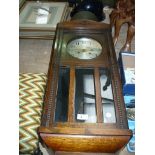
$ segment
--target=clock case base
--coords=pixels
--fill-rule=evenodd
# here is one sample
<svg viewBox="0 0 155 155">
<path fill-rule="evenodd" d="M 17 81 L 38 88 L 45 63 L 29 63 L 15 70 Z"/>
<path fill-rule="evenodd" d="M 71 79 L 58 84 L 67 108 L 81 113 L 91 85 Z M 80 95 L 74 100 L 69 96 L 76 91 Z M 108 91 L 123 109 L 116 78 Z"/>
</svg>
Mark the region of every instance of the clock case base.
<svg viewBox="0 0 155 155">
<path fill-rule="evenodd" d="M 130 135 L 128 136 L 124 135 L 116 136 L 97 136 L 87 135 L 89 136 L 83 135 L 75 135 L 61 134 L 63 135 L 57 134 L 47 134 L 41 133 L 43 134 L 40 134 L 43 140 L 48 147 L 55 151 L 59 151 L 76 152 L 83 152 L 102 153 L 114 153 L 121 149 L 124 145 L 125 144 L 127 144 L 130 139 Z"/>
</svg>

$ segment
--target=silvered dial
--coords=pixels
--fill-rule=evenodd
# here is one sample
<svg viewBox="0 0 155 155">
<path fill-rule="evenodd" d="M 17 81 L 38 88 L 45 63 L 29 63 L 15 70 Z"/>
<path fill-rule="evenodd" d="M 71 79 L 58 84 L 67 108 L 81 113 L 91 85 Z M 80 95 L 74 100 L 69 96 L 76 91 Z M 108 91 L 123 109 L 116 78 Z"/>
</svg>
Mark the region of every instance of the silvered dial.
<svg viewBox="0 0 155 155">
<path fill-rule="evenodd" d="M 71 42 L 68 43 L 67 48 L 67 52 L 72 56 L 79 59 L 91 59 L 95 58 L 100 55 L 102 51 L 102 47 L 100 43 L 97 41 L 93 39 L 89 38 L 83 38 L 85 37 L 77 39 L 71 41 Z"/>
</svg>

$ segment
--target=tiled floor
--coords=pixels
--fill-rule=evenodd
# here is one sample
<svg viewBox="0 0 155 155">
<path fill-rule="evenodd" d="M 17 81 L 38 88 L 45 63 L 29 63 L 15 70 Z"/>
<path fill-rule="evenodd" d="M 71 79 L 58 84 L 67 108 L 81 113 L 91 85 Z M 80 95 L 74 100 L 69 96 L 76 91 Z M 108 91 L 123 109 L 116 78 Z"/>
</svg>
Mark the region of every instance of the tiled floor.
<svg viewBox="0 0 155 155">
<path fill-rule="evenodd" d="M 41 40 L 21 39 L 19 43 L 19 72 L 22 73 L 29 73 L 27 72 L 36 73 L 41 73 L 39 72 L 47 73 L 49 61 L 50 60 L 50 56 L 52 45 L 53 40 Z"/>
<path fill-rule="evenodd" d="M 48 65 L 49 63 L 51 50 L 53 41 L 51 40 L 37 40 L 25 39 L 21 39 L 19 42 L 19 70 L 20 68 L 19 72 L 22 73 L 41 73 L 39 72 L 47 73 L 48 69 Z M 117 57 L 122 46 L 124 45 L 126 36 L 127 29 L 127 25 L 126 24 L 122 26 L 120 34 L 117 45 L 116 45 L 115 49 Z M 134 153 L 128 153 L 126 149 L 125 147 L 125 149 L 115 154 L 116 155 L 134 155 Z M 110 10 L 106 10 L 105 9 L 107 18 L 106 19 L 104 22 L 109 23 L 108 14 L 109 12 L 110 14 Z M 133 38 L 132 43 L 132 51 L 135 51 L 135 41 Z M 47 151 L 43 148 L 42 148 L 44 155 L 48 155 Z M 103 153 L 99 155 L 115 155 L 113 154 L 108 154 Z"/>
</svg>

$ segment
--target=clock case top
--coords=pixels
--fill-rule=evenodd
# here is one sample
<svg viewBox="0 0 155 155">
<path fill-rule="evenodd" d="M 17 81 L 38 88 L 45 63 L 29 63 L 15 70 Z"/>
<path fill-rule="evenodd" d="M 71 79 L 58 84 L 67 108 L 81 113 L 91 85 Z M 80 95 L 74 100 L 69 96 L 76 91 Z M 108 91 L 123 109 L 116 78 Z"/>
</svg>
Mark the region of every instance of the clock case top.
<svg viewBox="0 0 155 155">
<path fill-rule="evenodd" d="M 117 61 L 111 34 L 111 30 L 110 25 L 102 23 L 86 20 L 74 20 L 76 21 L 58 23 L 56 33 L 50 59 L 48 75 L 48 80 L 45 94 L 43 114 L 42 116 L 41 127 L 39 128 L 39 132 L 41 136 L 47 143 L 52 140 L 46 140 L 52 135 L 57 135 L 63 135 L 67 135 L 84 136 L 88 136 L 92 135 L 97 136 L 102 136 L 119 137 L 118 144 L 114 144 L 113 148 L 109 151 L 106 148 L 96 151 L 91 148 L 88 152 L 92 151 L 94 152 L 115 152 L 126 144 L 132 136 L 132 132 L 128 128 L 125 106 L 123 98 L 122 93 L 121 83 L 118 68 Z M 75 67 L 90 67 L 95 68 L 95 76 L 99 76 L 97 69 L 98 67 L 107 68 L 110 70 L 111 77 L 111 81 L 113 92 L 115 108 L 116 118 L 116 123 L 103 123 L 102 110 L 100 100 L 101 96 L 97 95 L 96 99 L 97 123 L 81 123 L 75 121 L 74 110 L 74 99 L 75 71 Z M 70 77 L 73 77 L 70 79 L 69 90 L 68 117 L 67 122 L 58 122 L 54 120 L 55 115 L 56 103 L 56 99 L 58 86 L 59 68 L 61 66 L 70 66 Z M 81 38 L 83 37 L 90 38 L 94 39 L 99 42 L 102 46 L 102 52 L 99 56 L 94 59 L 88 60 L 81 60 L 73 57 L 66 52 L 66 47 L 69 42 L 74 39 Z M 68 145 L 61 149 L 51 144 L 54 149 L 57 150 L 68 151 Z M 73 151 L 78 151 L 76 145 L 72 147 Z M 100 82 L 96 81 L 96 88 L 99 88 L 99 83 Z M 99 94 L 100 93 L 99 89 L 96 89 L 96 93 Z M 83 147 L 82 151 L 87 152 Z M 112 143 L 113 140 L 108 144 Z"/>
</svg>

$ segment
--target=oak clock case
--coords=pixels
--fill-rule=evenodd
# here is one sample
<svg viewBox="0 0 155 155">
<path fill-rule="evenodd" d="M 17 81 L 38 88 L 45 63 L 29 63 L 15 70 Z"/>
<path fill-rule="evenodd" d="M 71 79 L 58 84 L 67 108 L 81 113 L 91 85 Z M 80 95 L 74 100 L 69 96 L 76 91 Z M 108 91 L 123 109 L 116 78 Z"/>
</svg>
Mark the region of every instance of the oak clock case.
<svg viewBox="0 0 155 155">
<path fill-rule="evenodd" d="M 51 54 L 51 58 L 49 66 L 47 87 L 46 89 L 41 126 L 39 129 L 39 133 L 44 143 L 50 148 L 55 151 L 80 152 L 116 152 L 126 145 L 130 139 L 132 135 L 131 131 L 128 128 L 125 107 L 123 100 L 121 85 L 117 64 L 116 57 L 113 45 L 110 26 L 106 24 L 87 20 L 74 20 L 76 21 L 59 23 L 56 30 L 56 35 Z"/>
</svg>

